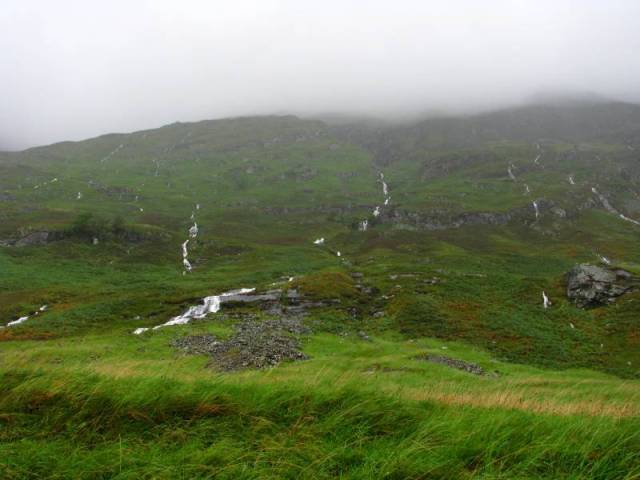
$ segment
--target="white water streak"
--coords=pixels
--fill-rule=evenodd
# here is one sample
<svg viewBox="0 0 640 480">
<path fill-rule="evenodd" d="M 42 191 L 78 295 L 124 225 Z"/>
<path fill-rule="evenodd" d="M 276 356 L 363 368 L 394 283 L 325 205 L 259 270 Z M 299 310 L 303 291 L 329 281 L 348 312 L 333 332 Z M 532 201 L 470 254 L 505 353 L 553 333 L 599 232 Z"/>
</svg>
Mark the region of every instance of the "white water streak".
<svg viewBox="0 0 640 480">
<path fill-rule="evenodd" d="M 125 146 L 122 144 L 121 144 L 113 150 L 100 160 L 101 164 L 102 163 L 110 158 L 114 155 L 121 149 Z"/>
<path fill-rule="evenodd" d="M 543 306 L 546 310 L 551 304 L 551 303 L 548 297 L 544 291 L 542 292 L 543 302 Z"/>
<path fill-rule="evenodd" d="M 607 265 L 611 265 L 611 260 L 606 257 L 602 255 L 599 255 L 599 257 L 603 263 L 605 263 Z"/>
<path fill-rule="evenodd" d="M 217 295 L 205 297 L 201 305 L 191 306 L 182 314 L 177 316 L 162 324 L 150 328 L 154 330 L 170 326 L 187 324 L 194 319 L 201 319 L 205 317 L 210 313 L 215 313 L 219 311 L 224 298 L 229 296 L 240 295 L 253 292 L 256 288 L 243 288 L 234 290 Z M 151 329 L 142 327 L 133 331 L 133 334 L 138 335 Z"/>
<path fill-rule="evenodd" d="M 386 206 L 390 203 L 389 189 L 387 184 L 384 179 L 384 174 L 381 172 L 379 172 L 379 180 L 382 185 L 383 194 L 384 198 L 384 202 L 383 205 Z M 359 223 L 358 227 L 359 231 L 367 231 L 369 224 L 367 218 Z M 374 217 L 378 218 L 381 214 L 381 206 L 376 206 L 372 213 Z"/>
<path fill-rule="evenodd" d="M 29 319 L 29 317 L 27 316 L 23 316 L 14 321 L 9 322 L 6 326 L 9 327 L 21 324 L 22 323 Z"/>
<path fill-rule="evenodd" d="M 630 218 L 621 213 L 614 208 L 609 202 L 606 197 L 597 191 L 596 187 L 592 187 L 592 191 L 599 199 L 607 211 L 618 216 L 622 219 L 629 222 L 640 226 L 640 222 Z"/>
<path fill-rule="evenodd" d="M 194 221 L 194 224 L 189 228 L 188 233 L 189 237 L 182 244 L 183 267 L 184 267 L 183 275 L 185 275 L 193 270 L 192 264 L 188 261 L 188 251 L 187 247 L 189 242 L 189 238 L 193 239 L 196 238 L 199 232 L 198 225 L 194 220 L 195 218 L 195 211 L 192 211 L 191 216 L 191 221 Z M 199 210 L 201 204 L 196 204 L 195 209 Z"/>
<path fill-rule="evenodd" d="M 185 272 L 191 272 L 192 270 L 192 266 L 188 259 L 187 258 L 183 258 L 183 265 L 185 269 Z"/>
</svg>

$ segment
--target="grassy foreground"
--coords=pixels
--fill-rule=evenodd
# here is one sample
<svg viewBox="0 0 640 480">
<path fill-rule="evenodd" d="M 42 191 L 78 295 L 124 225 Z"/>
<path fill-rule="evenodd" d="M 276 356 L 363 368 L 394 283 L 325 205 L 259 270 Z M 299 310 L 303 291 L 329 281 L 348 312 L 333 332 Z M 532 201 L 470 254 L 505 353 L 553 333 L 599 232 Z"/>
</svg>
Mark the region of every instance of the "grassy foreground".
<svg viewBox="0 0 640 480">
<path fill-rule="evenodd" d="M 167 343 L 178 334 L 216 330 L 208 322 L 156 333 L 146 338 L 122 334 L 92 336 L 48 342 L 5 342 L 0 383 L 0 472 L 3 478 L 542 478 L 636 478 L 640 477 L 640 390 L 638 382 L 580 370 L 550 372 L 526 366 L 497 362 L 485 353 L 460 344 L 431 340 L 403 341 L 392 338 L 377 338 L 370 342 L 323 333 L 308 338 L 305 347 L 312 359 L 264 371 L 219 375 L 204 367 L 207 359 L 174 353 Z M 449 355 L 473 361 L 500 375 L 496 377 L 479 377 L 415 359 L 417 353 L 445 351 Z"/>
</svg>

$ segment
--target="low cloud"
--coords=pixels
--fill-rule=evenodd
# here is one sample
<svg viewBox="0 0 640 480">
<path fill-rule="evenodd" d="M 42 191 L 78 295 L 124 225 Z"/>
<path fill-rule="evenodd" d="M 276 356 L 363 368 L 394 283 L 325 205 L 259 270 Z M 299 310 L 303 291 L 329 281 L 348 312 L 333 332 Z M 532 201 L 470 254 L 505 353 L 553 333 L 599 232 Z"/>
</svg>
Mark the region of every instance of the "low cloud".
<svg viewBox="0 0 640 480">
<path fill-rule="evenodd" d="M 396 117 L 428 111 L 465 112 L 496 108 L 517 103 L 540 91 L 592 92 L 618 99 L 640 102 L 640 62 L 636 61 L 640 45 L 640 3 L 634 0 L 605 2 L 596 0 L 547 0 L 350 1 L 326 0 L 322 2 L 259 0 L 234 2 L 114 0 L 108 2 L 5 0 L 0 11 L 0 30 L 2 107 L 0 111 L 0 148 L 14 149 L 69 139 L 78 139 L 109 132 L 149 128 L 173 122 L 249 114 L 338 112 Z"/>
</svg>

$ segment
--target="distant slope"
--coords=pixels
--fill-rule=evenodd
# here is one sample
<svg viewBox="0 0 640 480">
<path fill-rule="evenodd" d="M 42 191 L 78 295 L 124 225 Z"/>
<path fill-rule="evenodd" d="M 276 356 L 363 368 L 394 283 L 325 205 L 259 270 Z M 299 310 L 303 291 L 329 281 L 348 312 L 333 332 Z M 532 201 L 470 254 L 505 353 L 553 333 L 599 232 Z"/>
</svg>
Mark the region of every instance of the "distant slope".
<svg viewBox="0 0 640 480">
<path fill-rule="evenodd" d="M 379 335 L 427 336 L 459 340 L 477 345 L 504 359 L 553 367 L 591 367 L 626 376 L 638 375 L 638 292 L 631 293 L 612 306 L 585 311 L 570 305 L 565 296 L 564 274 L 578 262 L 600 263 L 605 256 L 615 265 L 640 275 L 640 200 L 640 107 L 617 102 L 584 105 L 530 106 L 469 117 L 430 119 L 403 125 L 343 122 L 338 125 L 288 116 L 251 117 L 168 125 L 162 128 L 40 147 L 0 155 L 0 318 L 14 320 L 46 303 L 51 309 L 14 330 L 25 335 L 73 336 L 84 332 L 117 329 L 123 333 L 165 321 L 202 296 L 242 287 L 268 288 L 273 283 L 295 277 L 316 293 L 334 292 L 337 285 L 347 288 L 349 295 L 328 298 L 329 306 L 311 318 L 317 330 L 333 332 L 365 330 Z M 188 243 L 191 272 L 183 270 L 183 245 L 196 222 L 199 234 Z M 543 309 L 541 292 L 551 297 L 553 308 Z M 362 277 L 362 296 L 348 281 Z"/>
<path fill-rule="evenodd" d="M 465 117 L 433 118 L 393 127 L 374 126 L 357 122 L 339 126 L 336 130 L 349 140 L 365 146 L 375 153 L 379 162 L 389 163 L 407 153 L 426 148 L 432 149 L 474 147 L 490 142 L 501 141 L 533 142 L 545 139 L 571 143 L 579 143 L 585 141 L 611 143 L 640 146 L 640 105 L 617 102 L 594 102 L 582 103 L 566 102 L 559 105 L 536 104 Z"/>
</svg>

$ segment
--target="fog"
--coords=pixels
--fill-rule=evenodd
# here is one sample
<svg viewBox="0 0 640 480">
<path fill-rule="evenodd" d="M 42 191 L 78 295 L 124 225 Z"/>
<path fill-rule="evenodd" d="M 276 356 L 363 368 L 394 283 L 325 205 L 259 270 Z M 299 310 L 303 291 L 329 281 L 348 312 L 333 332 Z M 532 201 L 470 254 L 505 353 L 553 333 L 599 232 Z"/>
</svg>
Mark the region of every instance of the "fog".
<svg viewBox="0 0 640 480">
<path fill-rule="evenodd" d="M 340 112 L 396 118 L 421 112 L 459 113 L 499 108 L 521 102 L 539 91 L 591 92 L 628 101 L 640 101 L 640 1 L 607 0 L 495 0 L 397 1 L 353 0 L 292 1 L 107 0 L 3 0 L 0 9 L 0 90 L 0 148 L 15 149 L 69 139 L 79 139 L 115 131 L 132 131 L 175 122 L 251 114 Z"/>
</svg>

